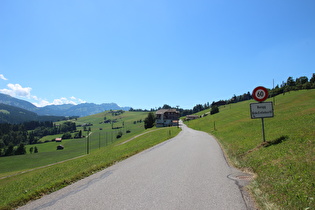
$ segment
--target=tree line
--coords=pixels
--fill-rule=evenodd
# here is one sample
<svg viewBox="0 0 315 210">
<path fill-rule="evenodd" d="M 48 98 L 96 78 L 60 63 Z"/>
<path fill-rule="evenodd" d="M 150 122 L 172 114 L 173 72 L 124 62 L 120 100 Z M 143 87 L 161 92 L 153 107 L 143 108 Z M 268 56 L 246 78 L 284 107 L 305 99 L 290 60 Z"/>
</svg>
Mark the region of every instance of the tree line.
<svg viewBox="0 0 315 210">
<path fill-rule="evenodd" d="M 132 109 L 132 108 L 128 111 L 141 112 L 156 112 L 157 110 L 164 109 L 175 109 L 180 112 L 180 115 L 183 116 L 189 115 L 195 113 L 202 111 L 211 107 L 211 106 L 208 102 L 203 105 L 202 104 L 198 104 L 193 107 L 193 109 L 183 109 L 178 107 L 180 106 L 174 107 L 169 106 L 171 105 L 165 104 L 161 107 L 155 108 L 151 108 L 150 110 L 144 109 L 146 110 L 140 109 Z"/>
<path fill-rule="evenodd" d="M 211 104 L 208 102 L 204 104 L 199 104 L 195 105 L 192 109 L 183 109 L 178 107 L 180 106 L 174 107 L 172 107 L 166 104 L 165 104 L 161 107 L 154 109 L 149 110 L 145 109 L 146 110 L 138 109 L 132 109 L 131 107 L 130 111 L 153 112 L 154 112 L 161 109 L 177 109 L 177 111 L 179 111 L 181 116 L 191 115 L 210 108 L 214 108 L 213 112 L 218 112 L 218 107 L 224 105 L 230 104 L 253 99 L 251 94 L 252 93 L 248 92 L 237 96 L 234 94 L 232 98 L 225 100 L 213 101 Z M 315 89 L 315 74 L 314 72 L 310 80 L 308 77 L 304 76 L 299 77 L 295 79 L 292 77 L 288 77 L 288 78 L 285 83 L 284 80 L 281 85 L 277 85 L 277 86 L 271 89 L 269 89 L 269 97 L 273 97 L 280 94 L 284 94 L 287 92 L 298 90 L 309 89 Z"/>
<path fill-rule="evenodd" d="M 72 122 L 65 122 L 61 124 L 55 124 L 50 121 L 42 122 L 34 121 L 29 122 L 25 122 L 20 124 L 16 124 L 0 123 L 0 156 L 6 155 L 7 156 L 17 154 L 21 154 L 16 151 L 21 151 L 23 146 L 29 144 L 34 144 L 38 143 L 39 139 L 44 136 L 51 135 L 60 134 L 68 132 L 72 132 L 76 130 L 76 124 Z M 14 151 L 15 146 L 19 147 Z"/>
<path fill-rule="evenodd" d="M 275 85 L 277 86 L 269 90 L 269 97 L 272 97 L 292 91 L 307 89 L 315 89 L 315 73 L 313 73 L 311 79 L 308 79 L 308 77 L 304 76 L 299 77 L 295 79 L 292 77 L 288 77 L 288 78 L 285 82 L 283 81 L 281 85 Z M 241 95 L 236 96 L 235 93 L 231 99 L 225 100 L 213 101 L 211 105 L 209 107 L 209 103 L 208 103 L 204 105 L 200 104 L 196 105 L 193 109 L 189 110 L 190 109 L 186 110 L 179 109 L 180 113 L 181 111 L 181 116 L 185 116 L 187 115 L 196 113 L 204 110 L 210 108 L 239 102 L 253 99 L 251 94 L 252 93 L 248 92 Z"/>
<path fill-rule="evenodd" d="M 295 79 L 292 77 L 288 77 L 287 81 L 283 81 L 281 85 L 275 85 L 277 86 L 269 90 L 269 97 L 273 97 L 278 95 L 280 94 L 284 94 L 291 91 L 301 90 L 308 89 L 315 89 L 315 74 L 314 72 L 310 80 L 308 77 L 304 76 L 299 77 Z M 221 105 L 240 102 L 243 101 L 252 99 L 252 96 L 250 92 L 247 92 L 242 95 L 236 96 L 235 95 L 230 99 L 225 101 L 221 101 Z"/>
</svg>

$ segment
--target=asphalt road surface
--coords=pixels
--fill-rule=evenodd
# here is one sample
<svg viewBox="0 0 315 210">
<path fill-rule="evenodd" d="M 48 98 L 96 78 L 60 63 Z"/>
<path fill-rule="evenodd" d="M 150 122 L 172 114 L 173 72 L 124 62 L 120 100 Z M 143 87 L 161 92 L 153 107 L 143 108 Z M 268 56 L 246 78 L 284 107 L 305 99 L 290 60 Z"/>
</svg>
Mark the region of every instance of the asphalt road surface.
<svg viewBox="0 0 315 210">
<path fill-rule="evenodd" d="M 117 209 L 178 209 L 182 210 L 187 209 L 222 209 L 226 210 L 233 209 L 252 209 L 247 197 L 242 190 L 242 185 L 246 184 L 246 181 L 237 178 L 246 176 L 246 175 L 228 165 L 225 159 L 220 147 L 214 138 L 206 133 L 194 130 L 182 125 L 183 131 L 176 137 L 131 157 L 89 177 L 79 181 L 54 193 L 47 195 L 20 208 L 21 209 Z"/>
</svg>

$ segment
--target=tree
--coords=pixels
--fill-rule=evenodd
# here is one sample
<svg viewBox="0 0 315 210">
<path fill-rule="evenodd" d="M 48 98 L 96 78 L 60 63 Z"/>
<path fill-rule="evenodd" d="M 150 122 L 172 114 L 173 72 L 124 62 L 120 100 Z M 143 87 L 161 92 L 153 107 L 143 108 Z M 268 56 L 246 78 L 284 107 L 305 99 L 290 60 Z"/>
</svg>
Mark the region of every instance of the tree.
<svg viewBox="0 0 315 210">
<path fill-rule="evenodd" d="M 82 130 L 81 130 L 77 133 L 75 133 L 74 138 L 82 138 Z"/>
<path fill-rule="evenodd" d="M 144 125 L 145 129 L 150 128 L 152 128 L 155 124 L 156 117 L 155 116 L 153 113 L 154 112 L 149 112 L 147 117 L 146 117 L 144 121 Z"/>
<path fill-rule="evenodd" d="M 162 108 L 163 109 L 171 109 L 171 106 L 170 106 L 166 104 L 164 104 Z"/>
<path fill-rule="evenodd" d="M 38 149 L 35 145 L 34 149 L 34 153 L 38 153 Z"/>
<path fill-rule="evenodd" d="M 26 154 L 26 150 L 25 145 L 21 143 L 15 151 L 14 154 L 17 155 L 21 155 Z"/>
<path fill-rule="evenodd" d="M 305 76 L 303 76 L 296 79 L 296 84 L 302 85 L 308 82 L 308 78 Z"/>
<path fill-rule="evenodd" d="M 310 83 L 315 83 L 315 73 L 313 73 L 311 80 L 310 78 Z"/>
<path fill-rule="evenodd" d="M 197 105 L 193 107 L 193 113 L 196 113 L 201 111 L 205 109 L 204 108 L 203 105 L 199 104 L 197 104 Z"/>
<path fill-rule="evenodd" d="M 289 77 L 287 80 L 287 85 L 290 86 L 295 86 L 295 82 L 292 77 Z"/>
<path fill-rule="evenodd" d="M 14 154 L 14 147 L 11 143 L 9 146 L 5 151 L 5 156 L 10 156 Z"/>
<path fill-rule="evenodd" d="M 33 147 L 30 147 L 29 152 L 30 150 L 30 154 L 32 154 L 34 149 Z"/>
<path fill-rule="evenodd" d="M 62 135 L 62 139 L 71 139 L 72 137 L 71 133 L 68 132 Z"/>
<path fill-rule="evenodd" d="M 212 106 L 210 114 L 212 115 L 219 112 L 219 110 L 218 106 Z"/>
</svg>

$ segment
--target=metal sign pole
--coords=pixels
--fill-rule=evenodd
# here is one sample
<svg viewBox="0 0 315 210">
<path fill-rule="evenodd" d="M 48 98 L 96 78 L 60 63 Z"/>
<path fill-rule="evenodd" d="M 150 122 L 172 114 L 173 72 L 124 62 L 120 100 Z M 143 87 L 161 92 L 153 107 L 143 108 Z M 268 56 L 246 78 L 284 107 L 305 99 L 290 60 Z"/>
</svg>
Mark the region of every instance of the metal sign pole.
<svg viewBox="0 0 315 210">
<path fill-rule="evenodd" d="M 264 118 L 260 118 L 262 119 L 262 132 L 263 138 L 263 142 L 265 142 L 265 135 L 264 122 Z"/>
<path fill-rule="evenodd" d="M 252 103 L 250 104 L 251 116 L 252 119 L 261 118 L 262 122 L 262 128 L 263 142 L 267 141 L 266 140 L 265 137 L 264 118 L 274 117 L 273 106 L 272 102 L 265 102 L 263 103 L 268 97 L 269 94 L 267 89 L 265 87 L 259 86 L 253 90 L 252 96 L 255 100 L 259 102 L 260 103 Z"/>
</svg>

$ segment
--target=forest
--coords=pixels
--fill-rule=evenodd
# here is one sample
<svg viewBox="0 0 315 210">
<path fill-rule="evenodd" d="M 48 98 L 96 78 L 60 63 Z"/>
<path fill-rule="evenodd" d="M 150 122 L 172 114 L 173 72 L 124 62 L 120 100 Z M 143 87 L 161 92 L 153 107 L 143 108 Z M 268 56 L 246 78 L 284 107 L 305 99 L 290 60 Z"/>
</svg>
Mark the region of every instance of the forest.
<svg viewBox="0 0 315 210">
<path fill-rule="evenodd" d="M 43 122 L 35 121 L 31 121 L 29 122 L 25 122 L 20 124 L 16 124 L 0 123 L 0 156 L 8 156 L 16 154 L 21 154 L 19 151 L 26 145 L 30 144 L 34 144 L 38 143 L 39 139 L 45 136 L 49 135 L 62 134 L 68 132 L 72 132 L 76 130 L 76 124 L 72 122 L 64 122 L 63 124 L 57 125 L 50 121 Z M 19 147 L 14 152 L 14 148 L 17 146 Z"/>
</svg>

